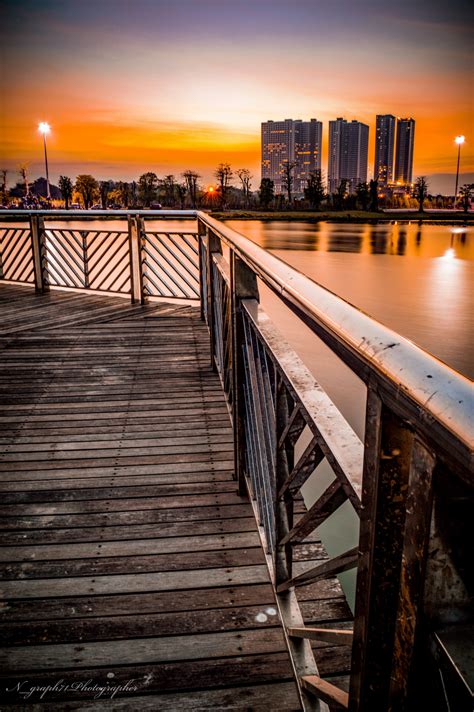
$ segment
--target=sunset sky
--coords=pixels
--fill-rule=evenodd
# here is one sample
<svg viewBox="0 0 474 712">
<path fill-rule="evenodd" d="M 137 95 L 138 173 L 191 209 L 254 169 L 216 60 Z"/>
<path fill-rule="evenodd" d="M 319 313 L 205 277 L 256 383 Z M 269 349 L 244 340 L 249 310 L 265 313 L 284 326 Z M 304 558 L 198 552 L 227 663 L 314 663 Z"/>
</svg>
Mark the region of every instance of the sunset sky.
<svg viewBox="0 0 474 712">
<path fill-rule="evenodd" d="M 227 160 L 234 168 L 250 167 L 254 174 L 254 188 L 260 180 L 260 122 L 271 119 L 316 117 L 324 122 L 323 166 L 326 170 L 327 121 L 338 116 L 365 121 L 370 126 L 369 171 L 373 170 L 375 113 L 388 113 L 416 118 L 414 175 L 455 173 L 456 166 L 455 134 L 466 134 L 466 143 L 462 150 L 462 173 L 474 171 L 472 12 L 467 1 L 401 0 L 387 4 L 376 0 L 159 0 L 0 0 L 2 44 L 1 165 L 11 170 L 10 183 L 16 182 L 18 164 L 29 161 L 32 178 L 44 173 L 41 141 L 36 129 L 39 121 L 49 121 L 53 130 L 47 141 L 53 182 L 61 172 L 73 177 L 80 172 L 90 172 L 100 179 L 113 178 L 134 179 L 146 170 L 179 175 L 184 169 L 195 168 L 209 181 L 216 163 Z"/>
</svg>

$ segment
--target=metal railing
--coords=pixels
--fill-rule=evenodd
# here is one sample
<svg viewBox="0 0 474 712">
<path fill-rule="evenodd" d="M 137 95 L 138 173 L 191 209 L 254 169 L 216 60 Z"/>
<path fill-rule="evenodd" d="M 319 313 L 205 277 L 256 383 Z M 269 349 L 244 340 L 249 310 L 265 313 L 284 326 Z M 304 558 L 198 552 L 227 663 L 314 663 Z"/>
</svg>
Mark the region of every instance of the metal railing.
<svg viewBox="0 0 474 712">
<path fill-rule="evenodd" d="M 249 493 L 257 517 L 303 707 L 325 711 L 328 704 L 359 711 L 415 708 L 422 679 L 438 678 L 448 709 L 462 709 L 469 693 L 453 678 L 453 667 L 442 651 L 442 628 L 447 623 L 454 624 L 461 638 L 466 622 L 472 621 L 469 542 L 451 536 L 453 529 L 466 528 L 472 515 L 465 503 L 472 502 L 474 398 L 471 382 L 391 330 L 386 328 L 231 229 L 202 212 L 113 212 L 112 216 L 126 216 L 129 230 L 106 244 L 108 271 L 117 259 L 117 270 L 93 284 L 104 290 L 128 291 L 133 301 L 145 301 L 149 296 L 200 297 L 202 315 L 209 327 L 212 366 L 219 374 L 232 418 L 235 442 L 235 474 L 241 495 Z M 361 441 L 328 396 L 284 339 L 259 304 L 259 281 L 270 289 L 367 385 L 365 441 Z M 305 627 L 298 604 L 297 589 L 357 566 L 357 582 L 354 631 Z M 31 244 L 25 231 L 18 233 L 18 248 L 9 228 L 1 228 L 3 278 L 31 282 L 32 267 L 37 290 L 52 284 L 48 258 L 50 245 L 42 214 L 29 215 Z M 359 546 L 300 572 L 293 563 L 293 545 L 307 538 L 347 500 L 361 517 Z M 61 229 L 58 234 L 60 260 L 68 270 L 69 285 L 90 288 L 98 277 L 92 265 L 87 285 L 86 274 L 94 247 L 107 242 L 97 234 L 84 236 Z M 351 682 L 349 695 L 320 678 L 309 641 L 314 640 L 352 646 Z M 324 459 L 330 464 L 335 478 L 301 518 L 294 517 L 294 504 L 302 488 Z M 146 218 L 197 218 L 197 233 L 146 230 Z M 89 211 L 87 217 L 111 216 L 111 211 Z M 66 216 L 83 221 L 84 213 Z M 47 217 L 62 217 L 64 213 L 52 212 Z"/>
</svg>

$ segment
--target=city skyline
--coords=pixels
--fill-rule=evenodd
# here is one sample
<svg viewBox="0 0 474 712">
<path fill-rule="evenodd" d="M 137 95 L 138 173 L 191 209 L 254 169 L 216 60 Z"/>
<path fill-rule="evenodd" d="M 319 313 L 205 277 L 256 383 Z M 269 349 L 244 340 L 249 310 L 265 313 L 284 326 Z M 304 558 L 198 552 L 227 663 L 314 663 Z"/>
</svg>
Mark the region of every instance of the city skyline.
<svg viewBox="0 0 474 712">
<path fill-rule="evenodd" d="M 417 117 L 417 138 L 414 175 L 455 174 L 456 167 L 455 135 L 465 134 L 460 176 L 474 171 L 469 31 L 469 4 L 457 1 L 446 7 L 439 2 L 397 3 L 396 7 L 382 7 L 373 0 L 358 3 L 296 1 L 291 7 L 282 0 L 220 3 L 213 1 L 175 3 L 137 1 L 132 7 L 125 1 L 66 3 L 3 0 L 2 44 L 5 70 L 2 85 L 1 130 L 2 134 L 1 167 L 10 168 L 10 185 L 19 163 L 29 162 L 32 178 L 41 174 L 42 156 L 37 124 L 47 120 L 53 129 L 48 139 L 52 182 L 62 173 L 90 172 L 100 178 L 136 178 L 143 170 L 178 174 L 189 167 L 197 170 L 207 182 L 221 160 L 260 174 L 260 123 L 272 116 L 317 116 L 324 124 L 337 115 L 369 125 L 369 157 L 374 155 L 376 113 Z M 323 171 L 327 163 L 328 132 L 324 131 L 322 151 Z M 369 160 L 369 178 L 374 164 Z"/>
</svg>

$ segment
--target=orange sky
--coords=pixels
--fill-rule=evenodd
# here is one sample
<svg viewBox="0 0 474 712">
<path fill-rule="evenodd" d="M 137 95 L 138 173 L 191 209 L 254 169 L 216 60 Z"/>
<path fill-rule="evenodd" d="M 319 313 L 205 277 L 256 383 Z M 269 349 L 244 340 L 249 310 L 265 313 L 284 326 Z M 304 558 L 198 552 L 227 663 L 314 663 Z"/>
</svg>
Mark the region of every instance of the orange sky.
<svg viewBox="0 0 474 712">
<path fill-rule="evenodd" d="M 316 117 L 324 122 L 323 169 L 326 165 L 327 122 L 338 115 L 370 124 L 369 173 L 373 167 L 375 113 L 386 113 L 416 118 L 414 175 L 455 172 L 456 164 L 455 134 L 464 133 L 461 172 L 474 171 L 474 133 L 472 129 L 472 55 L 469 42 L 469 22 L 459 22 L 460 12 L 469 6 L 462 1 L 447 9 L 435 0 L 420 2 L 408 19 L 404 9 L 413 6 L 401 0 L 393 10 L 382 9 L 372 0 L 363 0 L 357 4 L 336 0 L 331 3 L 296 0 L 292 6 L 279 0 L 180 2 L 138 0 L 132 5 L 122 0 L 70 2 L 17 3 L 7 0 L 2 42 L 6 69 L 2 78 L 1 164 L 14 172 L 20 162 L 29 162 L 32 176 L 43 174 L 41 141 L 36 129 L 38 121 L 48 121 L 52 127 L 48 148 L 53 182 L 60 173 L 92 172 L 97 178 L 135 178 L 145 170 L 178 174 L 190 167 L 198 170 L 208 182 L 218 161 L 229 161 L 234 168 L 249 167 L 259 182 L 260 122 L 269 119 Z"/>
</svg>

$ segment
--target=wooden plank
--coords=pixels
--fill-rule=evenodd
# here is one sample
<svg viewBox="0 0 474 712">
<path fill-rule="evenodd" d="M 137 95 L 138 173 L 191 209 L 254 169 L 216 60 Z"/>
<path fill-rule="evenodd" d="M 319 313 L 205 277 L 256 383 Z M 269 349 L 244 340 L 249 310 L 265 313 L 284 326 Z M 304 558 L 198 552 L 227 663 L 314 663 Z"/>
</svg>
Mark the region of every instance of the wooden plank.
<svg viewBox="0 0 474 712">
<path fill-rule="evenodd" d="M 353 635 L 352 631 L 343 629 L 304 627 L 299 628 L 293 627 L 288 627 L 288 635 L 291 637 L 301 638 L 330 643 L 337 645 L 352 645 Z"/>
<path fill-rule="evenodd" d="M 346 692 L 317 676 L 311 675 L 313 676 L 304 676 L 302 679 L 302 683 L 306 690 L 320 699 L 327 703 L 335 706 L 340 709 L 348 709 L 349 697 Z"/>
<path fill-rule="evenodd" d="M 83 643 L 79 646 L 72 644 L 53 644 L 34 646 L 16 646 L 0 653 L 0 661 L 4 673 L 34 670 L 51 670 L 58 671 L 70 667 L 72 662 L 76 669 L 83 667 L 100 666 L 113 667 L 126 664 L 131 665 L 208 658 L 216 658 L 278 652 L 285 650 L 285 646 L 282 630 L 273 628 L 263 628 L 229 632 L 193 635 L 192 646 L 187 635 L 176 635 L 150 638 L 93 642 Z"/>
<path fill-rule="evenodd" d="M 271 708 L 283 712 L 293 712 L 299 708 L 287 656 L 281 652 L 270 655 L 249 656 L 219 660 L 194 661 L 153 665 L 117 667 L 110 678 L 110 670 L 97 668 L 77 671 L 62 671 L 61 676 L 68 689 L 58 690 L 44 699 L 50 709 L 62 708 L 67 702 L 67 709 L 97 710 L 98 701 L 94 697 L 98 692 L 79 684 L 89 679 L 106 690 L 113 685 L 125 685 L 132 679 L 134 691 L 130 697 L 123 691 L 109 701 L 103 697 L 100 703 L 101 707 L 133 712 L 138 709 L 177 711 L 220 709 L 224 703 L 227 709 L 268 712 L 268 702 L 274 699 L 277 706 Z M 32 685 L 42 687 L 50 681 L 51 677 L 48 673 L 29 673 L 28 678 Z M 18 702 L 22 699 L 14 694 L 21 676 L 11 676 L 5 680 L 7 686 L 14 691 L 9 701 Z M 44 704 L 33 704 L 41 698 L 39 691 L 33 693 L 27 708 L 44 712 Z M 53 700 L 63 700 L 56 705 Z M 243 682 L 244 686 L 232 687 Z M 277 703 L 281 699 L 282 707 Z M 72 700 L 81 700 L 75 704 Z"/>
<path fill-rule="evenodd" d="M 2 586 L 2 599 L 25 598 L 34 599 L 48 596 L 99 595 L 114 593 L 129 593 L 147 591 L 166 591 L 173 590 L 178 591 L 182 589 L 262 583 L 268 581 L 268 572 L 265 565 L 230 567 L 186 571 L 182 572 L 149 573 L 125 575 L 114 575 L 91 577 L 52 579 L 39 579 L 28 581 L 21 580 L 4 582 Z"/>
</svg>

